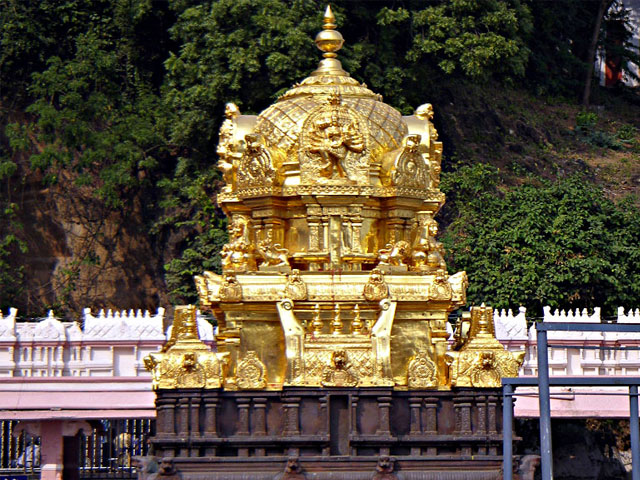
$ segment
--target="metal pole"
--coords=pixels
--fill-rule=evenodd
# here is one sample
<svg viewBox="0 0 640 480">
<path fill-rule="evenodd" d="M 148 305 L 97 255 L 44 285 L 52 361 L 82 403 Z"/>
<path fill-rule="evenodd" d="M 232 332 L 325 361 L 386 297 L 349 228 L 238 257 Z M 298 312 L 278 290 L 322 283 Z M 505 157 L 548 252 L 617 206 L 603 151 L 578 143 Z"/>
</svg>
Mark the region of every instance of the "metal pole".
<svg viewBox="0 0 640 480">
<path fill-rule="evenodd" d="M 549 380 L 548 357 L 547 332 L 544 330 L 537 330 L 538 370 L 539 394 L 540 423 L 541 475 L 542 480 L 553 480 L 552 449 L 551 426 L 551 414 L 550 403 Z"/>
<path fill-rule="evenodd" d="M 508 384 L 503 386 L 503 480 L 512 480 L 513 467 L 512 436 L 513 428 L 512 424 L 513 416 L 513 389 L 512 385 Z"/>
<path fill-rule="evenodd" d="M 638 385 L 633 385 L 629 387 L 630 401 L 630 432 L 632 456 L 632 480 L 640 480 L 640 440 L 639 427 L 638 398 Z"/>
</svg>

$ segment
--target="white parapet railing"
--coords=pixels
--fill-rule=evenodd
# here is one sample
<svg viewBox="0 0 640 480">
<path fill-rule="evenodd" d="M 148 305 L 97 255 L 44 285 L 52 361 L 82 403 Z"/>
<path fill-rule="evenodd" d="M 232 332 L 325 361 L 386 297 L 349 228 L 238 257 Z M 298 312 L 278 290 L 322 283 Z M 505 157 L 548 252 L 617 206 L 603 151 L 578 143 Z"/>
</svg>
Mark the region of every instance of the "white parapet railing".
<svg viewBox="0 0 640 480">
<path fill-rule="evenodd" d="M 169 330 L 165 336 L 163 325 L 166 310 L 161 307 L 153 314 L 146 310 L 126 311 L 101 310 L 94 316 L 90 308 L 84 308 L 82 323 L 61 321 L 50 311 L 46 318 L 33 322 L 16 322 L 17 310 L 13 307 L 7 316 L 0 314 L 0 377 L 150 377 L 144 366 L 143 358 L 150 353 L 159 349 L 171 334 Z M 201 338 L 210 345 L 214 345 L 214 328 L 198 311 L 197 322 Z"/>
</svg>

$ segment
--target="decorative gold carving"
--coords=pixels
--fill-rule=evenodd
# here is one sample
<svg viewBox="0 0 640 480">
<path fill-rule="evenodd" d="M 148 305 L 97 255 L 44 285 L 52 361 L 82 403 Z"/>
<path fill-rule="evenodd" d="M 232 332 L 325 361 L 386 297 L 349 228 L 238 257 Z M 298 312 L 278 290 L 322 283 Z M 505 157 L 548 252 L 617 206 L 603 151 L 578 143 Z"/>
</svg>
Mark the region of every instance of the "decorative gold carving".
<svg viewBox="0 0 640 480">
<path fill-rule="evenodd" d="M 384 249 L 379 250 L 378 254 L 379 262 L 378 267 L 385 266 L 393 266 L 406 268 L 407 266 L 405 262 L 409 258 L 410 252 L 410 248 L 409 243 L 403 240 L 401 240 L 391 244 L 387 244 Z"/>
<path fill-rule="evenodd" d="M 316 304 L 314 308 L 314 312 L 313 319 L 311 326 L 311 333 L 315 335 L 321 334 L 323 329 L 323 323 L 321 317 L 320 309 L 320 305 Z"/>
<path fill-rule="evenodd" d="M 238 364 L 236 372 L 236 384 L 239 389 L 261 389 L 265 388 L 267 384 L 266 373 L 266 367 L 259 359 L 255 351 L 249 351 Z"/>
<path fill-rule="evenodd" d="M 324 55 L 317 69 L 257 116 L 242 115 L 234 104 L 227 105 L 217 151 L 226 186 L 216 199 L 229 218 L 229 240 L 221 252 L 223 276 L 208 272 L 195 278 L 202 308 L 209 308 L 218 319 L 218 350 L 227 352 L 235 375 L 223 381 L 225 389 L 340 386 L 354 384 L 359 387 L 394 386 L 394 378 L 400 388 L 447 388 L 453 385 L 493 385 L 500 374 L 517 371 L 517 364 L 505 360 L 494 339 L 490 343 L 469 320 L 461 322 L 454 351 L 447 357 L 446 314 L 465 304 L 468 279 L 464 272 L 448 276 L 443 246 L 436 240 L 438 226 L 434 218 L 446 199 L 439 189 L 442 147 L 433 124 L 433 107 L 426 103 L 405 117 L 344 71 L 336 55 L 344 42 L 329 8 L 316 43 Z M 204 359 L 199 350 L 163 357 L 148 357 L 156 385 L 203 385 L 223 371 L 224 363 Z M 178 343 L 178 327 L 161 354 L 171 351 Z M 255 370 L 261 370 L 270 383 L 255 380 Z M 260 365 L 246 352 L 260 352 Z M 396 307 L 401 313 L 392 338 Z M 451 381 L 445 360 L 450 363 Z"/>
<path fill-rule="evenodd" d="M 368 281 L 364 288 L 363 294 L 366 299 L 370 301 L 379 301 L 387 297 L 389 293 L 388 287 L 384 280 L 384 275 L 382 271 L 376 268 L 377 269 L 372 270 Z"/>
<path fill-rule="evenodd" d="M 235 215 L 229 226 L 229 232 L 230 242 L 224 245 L 221 251 L 221 261 L 224 272 L 235 272 L 256 271 L 256 261 L 251 240 L 250 221 L 246 216 L 240 215 Z"/>
<path fill-rule="evenodd" d="M 421 212 L 418 218 L 411 252 L 412 270 L 421 271 L 431 271 L 446 270 L 446 265 L 444 259 L 444 250 L 442 244 L 435 239 L 438 232 L 437 222 L 432 217 L 431 212 Z"/>
<path fill-rule="evenodd" d="M 449 365 L 451 385 L 459 387 L 494 388 L 501 387 L 501 377 L 515 377 L 524 359 L 525 352 L 510 352 L 504 349 L 495 337 L 492 308 L 483 306 L 479 307 L 472 307 L 469 330 L 465 340 L 463 332 L 458 332 L 458 344 L 461 344 L 460 350 L 446 353 L 446 360 Z M 464 327 L 464 321 L 459 326 Z"/>
<path fill-rule="evenodd" d="M 357 375 L 353 373 L 353 369 L 349 363 L 347 353 L 345 350 L 335 350 L 331 356 L 331 364 L 327 365 L 324 370 L 322 376 L 322 386 L 341 387 L 350 387 L 358 385 L 358 379 Z"/>
<path fill-rule="evenodd" d="M 287 277 L 287 283 L 285 289 L 286 297 L 296 301 L 303 300 L 307 300 L 307 288 L 305 284 L 300 275 L 300 270 L 294 268 Z"/>
<path fill-rule="evenodd" d="M 236 132 L 236 118 L 241 114 L 239 109 L 234 103 L 227 103 L 225 109 L 225 119 L 221 126 L 219 134 L 219 143 L 216 151 L 220 158 L 217 165 L 218 169 L 221 170 L 226 186 L 224 187 L 226 192 L 231 192 L 235 186 L 235 175 L 237 167 L 237 161 L 242 155 L 239 151 L 239 145 L 233 140 Z"/>
<path fill-rule="evenodd" d="M 432 300 L 440 300 L 438 301 L 447 300 L 445 301 L 451 300 L 452 296 L 452 290 L 451 286 L 447 280 L 443 273 L 438 273 L 435 278 L 434 282 L 430 285 L 429 290 L 429 298 Z"/>
<path fill-rule="evenodd" d="M 233 274 L 226 274 L 224 277 L 224 282 L 220 288 L 220 300 L 224 302 L 238 302 L 242 300 L 242 286 L 238 282 L 236 276 Z"/>
<path fill-rule="evenodd" d="M 359 115 L 353 110 L 343 105 L 340 95 L 331 95 L 327 104 L 320 107 L 314 112 L 310 114 L 302 128 L 300 166 L 303 183 L 315 183 L 319 182 L 364 184 L 368 184 L 368 165 L 364 127 L 364 122 L 359 119 Z"/>
<path fill-rule="evenodd" d="M 259 242 L 255 252 L 262 258 L 262 262 L 260 265 L 260 270 L 271 271 L 269 270 L 274 270 L 278 271 L 283 269 L 288 270 L 290 267 L 288 257 L 289 250 L 282 247 L 280 243 L 271 243 L 270 237 L 268 240 Z"/>
<path fill-rule="evenodd" d="M 425 189 L 429 187 L 429 168 L 422 155 L 419 150 L 421 138 L 420 134 L 411 134 L 404 137 L 402 148 L 394 154 L 394 159 L 390 174 L 392 185 Z"/>
<path fill-rule="evenodd" d="M 361 319 L 360 314 L 360 308 L 357 303 L 354 307 L 354 315 L 353 319 L 351 323 L 351 332 L 357 335 L 363 333 L 364 324 Z"/>
<path fill-rule="evenodd" d="M 330 326 L 331 326 L 331 334 L 338 335 L 342 333 L 343 328 L 343 324 L 341 318 L 340 304 L 336 303 L 334 307 L 334 316 Z"/>
<path fill-rule="evenodd" d="M 277 183 L 276 170 L 280 162 L 276 161 L 276 157 L 267 146 L 265 138 L 261 134 L 255 133 L 245 135 L 246 150 L 241 158 L 237 172 L 237 184 L 238 188 L 255 187 L 269 187 Z"/>
<path fill-rule="evenodd" d="M 157 389 L 196 388 L 220 388 L 223 384 L 225 376 L 225 368 L 228 363 L 228 353 L 214 353 L 199 339 L 196 321 L 196 308 L 192 305 L 175 307 L 173 327 L 170 338 L 161 351 L 152 353 L 144 358 L 145 367 L 152 373 L 152 388 Z"/>
<path fill-rule="evenodd" d="M 437 386 L 437 369 L 435 364 L 428 355 L 427 353 L 422 352 L 415 355 L 409 363 L 407 369 L 407 382 L 408 388 L 413 389 L 431 388 Z"/>
</svg>

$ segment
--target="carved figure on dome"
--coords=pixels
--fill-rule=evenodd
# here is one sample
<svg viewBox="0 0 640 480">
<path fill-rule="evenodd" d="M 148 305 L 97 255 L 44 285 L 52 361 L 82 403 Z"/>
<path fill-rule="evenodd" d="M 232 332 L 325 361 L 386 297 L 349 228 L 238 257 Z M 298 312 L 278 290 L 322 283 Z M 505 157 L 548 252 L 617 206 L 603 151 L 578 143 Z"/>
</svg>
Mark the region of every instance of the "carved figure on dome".
<svg viewBox="0 0 640 480">
<path fill-rule="evenodd" d="M 403 138 L 403 146 L 395 155 L 391 173 L 391 180 L 393 185 L 417 188 L 428 188 L 429 184 L 429 169 L 427 164 L 420 151 L 421 134 L 410 134 Z"/>
<path fill-rule="evenodd" d="M 358 377 L 354 373 L 348 361 L 347 352 L 344 350 L 335 350 L 331 356 L 331 363 L 325 367 L 322 376 L 322 380 L 321 384 L 324 386 L 347 387 L 356 386 L 358 383 Z"/>
<path fill-rule="evenodd" d="M 303 127 L 303 138 L 301 138 L 301 170 L 304 176 L 304 181 L 311 182 L 333 180 L 345 180 L 349 183 L 361 183 L 368 180 L 368 166 L 365 155 L 366 149 L 365 135 L 363 133 L 363 124 L 359 120 L 356 113 L 347 107 L 341 104 L 341 97 L 333 94 L 329 99 L 328 104 L 322 107 L 308 118 Z"/>
<path fill-rule="evenodd" d="M 219 296 L 221 301 L 230 302 L 237 302 L 241 301 L 242 297 L 242 286 L 238 282 L 235 274 L 228 274 L 224 276 L 224 281 L 220 288 Z"/>
<path fill-rule="evenodd" d="M 272 243 L 270 238 L 267 240 L 260 241 L 256 249 L 256 253 L 262 258 L 262 263 L 259 265 L 261 270 L 266 269 L 264 270 L 272 269 L 271 267 L 278 269 L 283 267 L 287 268 L 290 267 L 288 257 L 289 251 L 279 243 Z"/>
<path fill-rule="evenodd" d="M 424 160 L 428 165 L 430 183 L 429 187 L 436 190 L 439 186 L 441 169 L 442 147 L 442 142 L 438 142 L 438 133 L 432 122 L 434 114 L 432 105 L 427 103 L 422 105 L 417 108 L 414 114 L 417 118 L 426 122 L 428 133 L 428 139 L 429 152 L 423 152 Z"/>
<path fill-rule="evenodd" d="M 419 217 L 417 224 L 411 252 L 412 270 L 419 271 L 436 271 L 446 269 L 446 264 L 444 260 L 444 249 L 441 243 L 435 240 L 438 230 L 438 226 L 436 221 L 432 218 L 431 214 L 426 214 Z"/>
<path fill-rule="evenodd" d="M 287 277 L 287 281 L 286 285 L 285 290 L 286 297 L 295 300 L 307 300 L 307 289 L 306 285 L 302 279 L 300 275 L 300 270 L 294 268 Z"/>
<path fill-rule="evenodd" d="M 274 157 L 267 146 L 264 136 L 258 133 L 252 133 L 245 136 L 246 149 L 240 161 L 240 165 L 236 174 L 237 178 L 238 187 L 272 186 L 276 180 L 276 169 L 274 165 Z"/>
<path fill-rule="evenodd" d="M 389 292 L 388 287 L 384 279 L 384 273 L 378 268 L 372 270 L 368 281 L 364 288 L 363 294 L 366 299 L 370 301 L 379 301 L 388 297 Z"/>
<path fill-rule="evenodd" d="M 219 137 L 219 141 L 216 152 L 220 158 L 217 165 L 218 169 L 222 171 L 223 179 L 226 183 L 225 190 L 229 192 L 233 190 L 235 186 L 235 175 L 238 161 L 242 155 L 239 151 L 239 145 L 234 140 L 236 125 L 235 119 L 240 115 L 240 109 L 233 103 L 227 103 L 225 107 L 225 119 L 220 128 Z"/>
<path fill-rule="evenodd" d="M 387 266 L 406 267 L 406 261 L 409 257 L 410 251 L 410 246 L 408 242 L 403 240 L 401 240 L 392 244 L 387 244 L 384 249 L 379 250 L 378 254 L 379 262 L 378 267 L 383 266 Z"/>
<path fill-rule="evenodd" d="M 242 272 L 256 270 L 256 262 L 253 247 L 250 240 L 250 220 L 244 216 L 236 215 L 233 218 L 229 226 L 229 242 L 225 244 L 221 251 L 221 260 L 223 271 Z"/>
</svg>

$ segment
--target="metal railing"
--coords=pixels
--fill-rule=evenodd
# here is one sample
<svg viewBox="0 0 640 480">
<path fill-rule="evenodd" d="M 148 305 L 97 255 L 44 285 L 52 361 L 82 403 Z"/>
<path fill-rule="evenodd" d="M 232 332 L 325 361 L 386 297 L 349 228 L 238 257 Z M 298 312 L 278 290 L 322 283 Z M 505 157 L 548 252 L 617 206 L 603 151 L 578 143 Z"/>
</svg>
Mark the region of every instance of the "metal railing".
<svg viewBox="0 0 640 480">
<path fill-rule="evenodd" d="M 79 433 L 77 441 L 79 478 L 84 479 L 131 479 L 136 478 L 137 473 L 131 459 L 137 455 L 147 455 L 149 451 L 149 438 L 155 434 L 155 419 L 112 419 L 110 420 L 91 421 L 92 431 Z M 41 460 L 40 456 L 41 438 L 24 432 L 17 433 L 18 421 L 0 420 L 0 478 L 38 479 L 40 475 Z"/>
<path fill-rule="evenodd" d="M 553 480 L 550 386 L 590 386 L 594 387 L 611 386 L 624 386 L 629 387 L 631 448 L 632 452 L 632 480 L 640 480 L 640 432 L 638 408 L 638 387 L 640 383 L 640 377 L 549 377 L 547 331 L 558 331 L 640 332 L 640 324 L 588 323 L 569 323 L 543 322 L 537 324 L 538 377 L 510 378 L 503 378 L 503 468 L 505 480 L 512 480 L 513 462 L 512 432 L 513 428 L 513 402 L 514 388 L 520 386 L 538 386 L 539 391 L 541 480 Z"/>
</svg>

